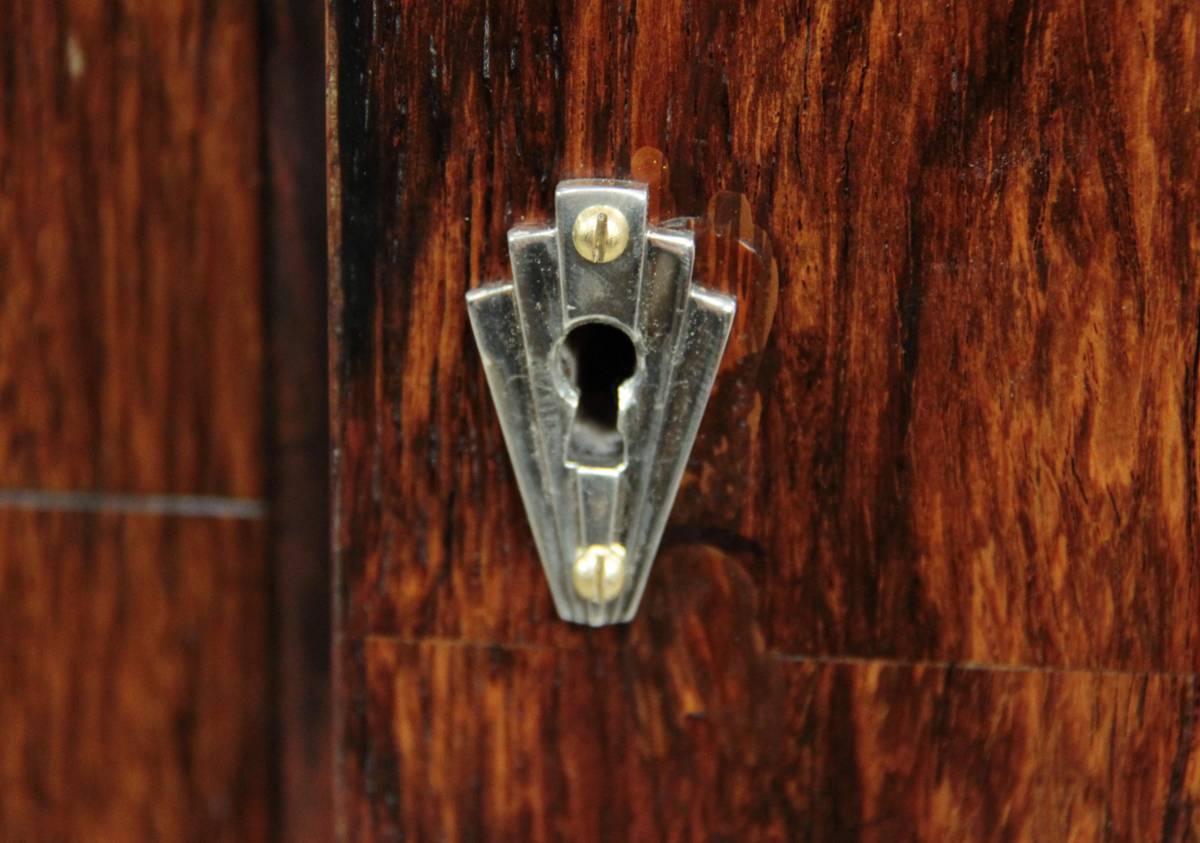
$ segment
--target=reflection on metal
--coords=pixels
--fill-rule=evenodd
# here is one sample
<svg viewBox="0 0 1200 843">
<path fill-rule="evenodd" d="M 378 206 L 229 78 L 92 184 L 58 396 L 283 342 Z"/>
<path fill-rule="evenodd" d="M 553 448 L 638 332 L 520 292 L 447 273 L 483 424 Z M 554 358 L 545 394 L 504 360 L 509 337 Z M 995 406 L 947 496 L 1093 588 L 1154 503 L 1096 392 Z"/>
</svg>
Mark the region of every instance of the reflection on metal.
<svg viewBox="0 0 1200 843">
<path fill-rule="evenodd" d="M 636 612 L 733 322 L 736 300 L 691 283 L 694 245 L 689 232 L 647 226 L 647 193 L 643 184 L 609 181 L 567 181 L 556 189 L 556 227 L 516 227 L 508 233 L 514 281 L 489 284 L 467 293 L 470 318 L 521 493 L 558 612 L 565 620 L 595 626 L 630 621 Z"/>
</svg>

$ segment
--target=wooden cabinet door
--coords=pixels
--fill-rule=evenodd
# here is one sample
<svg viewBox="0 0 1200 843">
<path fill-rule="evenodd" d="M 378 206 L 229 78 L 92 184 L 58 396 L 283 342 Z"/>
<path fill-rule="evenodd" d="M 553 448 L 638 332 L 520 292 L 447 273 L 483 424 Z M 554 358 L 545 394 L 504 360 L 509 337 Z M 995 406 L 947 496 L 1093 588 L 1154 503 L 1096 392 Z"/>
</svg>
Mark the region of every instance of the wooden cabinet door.
<svg viewBox="0 0 1200 843">
<path fill-rule="evenodd" d="M 1198 400 L 1200 19 L 1195 4 L 1165 2 L 675 2 L 328 2 L 328 40 L 338 820 L 342 840 L 674 841 L 679 840 L 1192 840 L 1199 835 L 1200 404 Z M 708 233 L 697 280 L 736 290 L 743 308 L 640 611 L 633 624 L 595 630 L 563 624 L 554 613 L 468 325 L 463 295 L 475 284 L 509 276 L 505 232 L 516 223 L 550 221 L 556 182 L 591 175 L 649 181 L 657 217 L 695 216 Z"/>
</svg>

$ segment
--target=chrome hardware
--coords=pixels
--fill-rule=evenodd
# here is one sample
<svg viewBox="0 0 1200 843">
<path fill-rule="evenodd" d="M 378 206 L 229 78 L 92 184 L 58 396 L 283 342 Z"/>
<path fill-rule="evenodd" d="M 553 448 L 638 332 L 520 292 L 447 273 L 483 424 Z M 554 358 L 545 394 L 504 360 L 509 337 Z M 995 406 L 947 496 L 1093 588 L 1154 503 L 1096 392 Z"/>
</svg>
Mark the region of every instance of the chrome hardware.
<svg viewBox="0 0 1200 843">
<path fill-rule="evenodd" d="M 556 188 L 556 227 L 514 227 L 508 237 L 514 281 L 488 284 L 466 294 L 471 322 L 518 484 L 558 613 L 564 620 L 595 626 L 630 621 L 635 615 L 727 341 L 736 308 L 736 299 L 691 283 L 694 249 L 691 232 L 647 226 L 647 188 L 634 182 L 565 181 Z"/>
</svg>

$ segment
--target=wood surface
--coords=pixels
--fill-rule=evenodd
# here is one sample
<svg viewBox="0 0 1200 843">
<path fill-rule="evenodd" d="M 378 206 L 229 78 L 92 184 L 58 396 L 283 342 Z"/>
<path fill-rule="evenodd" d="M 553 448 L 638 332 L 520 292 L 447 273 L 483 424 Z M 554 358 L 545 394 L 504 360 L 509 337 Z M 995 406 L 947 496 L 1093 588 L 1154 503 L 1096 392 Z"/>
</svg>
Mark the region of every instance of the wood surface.
<svg viewBox="0 0 1200 843">
<path fill-rule="evenodd" d="M 6 0 L 0 6 L 0 112 L 0 345 L 0 485 L 6 488 L 202 493 L 254 497 L 262 494 L 262 346 L 260 161 L 257 21 L 250 3 L 173 0 L 148 4 L 78 0 L 60 3 Z"/>
<path fill-rule="evenodd" d="M 339 834 L 342 840 L 1192 840 L 1200 837 L 1200 763 L 1195 732 L 1200 604 L 1200 282 L 1199 10 L 1187 2 L 715 2 L 695 0 L 386 3 L 328 0 L 329 169 Z M 696 274 L 702 283 L 741 290 L 743 311 L 638 620 L 626 628 L 585 632 L 555 619 L 468 328 L 462 294 L 473 285 L 509 276 L 504 232 L 516 222 L 549 220 L 555 183 L 567 177 L 641 175 L 659 149 L 668 168 L 653 179 L 660 216 L 696 216 L 698 233 L 745 232 L 762 266 L 718 259 Z"/>
<path fill-rule="evenodd" d="M 329 533 L 329 467 L 326 284 L 323 72 L 323 7 L 312 0 L 273 0 L 262 7 L 266 140 L 268 253 L 266 313 L 269 450 L 267 456 L 267 496 L 270 503 L 270 552 L 273 575 L 274 676 L 278 715 L 279 810 L 274 831 L 277 839 L 291 843 L 326 843 L 332 838 L 331 643 L 331 567 Z"/>
<path fill-rule="evenodd" d="M 274 610 L 267 544 L 278 544 L 266 521 L 268 441 L 276 434 L 265 419 L 266 347 L 264 310 L 265 212 L 261 21 L 255 5 L 237 0 L 0 0 L 0 597 L 0 841 L 260 841 L 275 839 L 284 800 L 278 788 Z"/>
<path fill-rule="evenodd" d="M 267 626 L 259 621 L 267 610 L 267 578 L 262 564 L 264 526 L 249 520 L 0 510 L 0 578 L 5 598 L 0 627 L 0 838 L 6 841 L 258 841 L 267 839 L 270 799 L 268 785 Z"/>
<path fill-rule="evenodd" d="M 1194 840 L 1194 806 L 1200 795 L 1194 748 L 1200 684 L 1194 675 L 1045 669 L 791 655 L 770 650 L 755 622 L 757 592 L 735 557 L 693 543 L 662 554 L 638 621 L 616 634 L 581 638 L 576 647 L 378 635 L 342 640 L 341 665 L 366 677 L 345 699 L 343 786 L 352 797 L 342 804 L 351 839 L 650 840 L 934 840 Z"/>
</svg>

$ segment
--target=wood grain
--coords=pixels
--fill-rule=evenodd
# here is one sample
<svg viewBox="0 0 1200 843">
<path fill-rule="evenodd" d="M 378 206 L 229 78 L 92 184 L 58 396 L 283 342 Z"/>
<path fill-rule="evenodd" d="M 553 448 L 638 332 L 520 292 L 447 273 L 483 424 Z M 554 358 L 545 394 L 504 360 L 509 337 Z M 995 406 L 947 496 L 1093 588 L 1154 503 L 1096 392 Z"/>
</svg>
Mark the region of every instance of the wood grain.
<svg viewBox="0 0 1200 843">
<path fill-rule="evenodd" d="M 374 736 L 371 770 L 363 783 L 375 798 L 356 802 L 347 840 L 641 840 L 836 841 L 1179 840 L 1195 838 L 1193 811 L 1200 788 L 1193 764 L 1177 783 L 1168 741 L 1191 738 L 1192 722 L 1180 719 L 1196 702 L 1194 682 L 1161 676 L 964 672 L 939 667 L 772 662 L 768 674 L 773 695 L 758 704 L 783 710 L 778 733 L 760 729 L 740 711 L 687 710 L 614 691 L 598 675 L 618 683 L 630 676 L 617 659 L 594 655 L 576 660 L 557 651 L 484 648 L 445 642 L 405 643 L 373 637 L 364 645 L 372 687 L 366 727 Z M 565 729 L 547 752 L 546 731 L 575 722 L 589 728 Z"/>
<path fill-rule="evenodd" d="M 279 745 L 279 809 L 275 834 L 281 841 L 324 843 L 332 838 L 331 633 L 329 522 L 329 467 L 326 285 L 324 144 L 323 69 L 323 17 L 321 4 L 308 0 L 275 0 L 264 5 L 263 32 L 269 185 L 266 331 L 268 338 L 268 419 L 271 447 L 266 459 L 271 534 L 270 550 L 273 572 L 274 665 L 277 682 Z"/>
<path fill-rule="evenodd" d="M 276 771 L 276 696 L 267 543 L 282 546 L 263 519 L 268 438 L 277 434 L 265 426 L 264 212 L 261 30 L 256 5 L 236 0 L 61 0 L 0 0 L 0 562 L 4 607 L 0 632 L 0 838 L 13 841 L 124 840 L 275 840 L 282 803 Z M 197 513 L 222 509 L 244 520 L 213 520 Z M 127 514 L 165 510 L 181 517 Z"/>
<path fill-rule="evenodd" d="M 124 2 L 4 0 L 0 7 L 0 279 L 0 487 L 206 493 L 254 497 L 262 494 L 262 350 L 260 141 L 257 21 L 252 3 L 175 0 L 145 4 Z"/>
<path fill-rule="evenodd" d="M 344 644 L 343 662 L 363 669 L 366 687 L 351 709 L 345 787 L 361 797 L 348 803 L 344 840 L 645 840 L 830 841 L 1195 840 L 1200 779 L 1195 722 L 1200 686 L 1195 676 L 981 669 L 877 661 L 792 659 L 765 652 L 761 635 L 744 628 L 748 583 L 733 560 L 695 548 L 663 558 L 670 595 L 660 588 L 622 647 L 559 648 L 372 636 Z"/>
<path fill-rule="evenodd" d="M 990 839 L 1163 839 L 1195 839 L 1193 718 L 1200 609 L 1200 220 L 1195 175 L 1200 169 L 1200 26 L 1193 5 L 1170 2 L 736 2 L 429 4 L 329 0 L 331 324 L 342 838 L 394 834 L 592 839 L 740 839 L 809 833 L 811 839 Z M 468 328 L 461 297 L 470 286 L 507 276 L 505 230 L 516 222 L 547 220 L 560 178 L 651 172 L 643 148 L 659 149 L 668 166 L 654 180 L 660 214 L 705 217 L 697 231 L 763 231 L 776 270 L 743 275 L 735 262 L 710 262 L 701 282 L 738 287 L 755 318 L 740 321 L 647 594 L 647 606 L 674 599 L 667 558 L 702 580 L 713 552 L 748 596 L 735 611 L 686 618 L 647 610 L 629 629 L 587 633 L 555 621 Z M 689 669 L 725 689 L 726 720 L 711 733 L 725 753 L 708 769 L 700 749 L 668 741 L 688 704 L 650 717 L 683 668 L 658 648 L 702 628 Z M 630 778 L 650 791 L 636 807 L 602 811 L 603 786 Z M 705 646 L 747 634 L 760 639 L 765 661 Z M 766 754 L 754 773 L 732 771 L 760 749 Z M 757 676 L 778 706 L 742 685 Z"/>
<path fill-rule="evenodd" d="M 780 279 L 778 309 L 758 365 L 751 433 L 718 467 L 737 477 L 727 507 L 741 513 L 724 540 L 753 549 L 745 562 L 764 590 L 768 638 L 779 650 L 1137 669 L 1194 670 L 1200 591 L 1200 460 L 1196 454 L 1198 313 L 1194 171 L 1200 139 L 1186 116 L 1197 106 L 1196 16 L 1183 5 L 1124 5 L 1081 18 L 1078 7 L 995 3 L 959 17 L 937 5 L 753 7 L 725 16 L 712 4 L 644 3 L 605 38 L 593 24 L 599 5 L 520 4 L 489 17 L 477 4 L 452 4 L 436 15 L 406 3 L 369 18 L 353 3 L 331 4 L 337 101 L 333 159 L 334 335 L 341 601 L 349 631 L 529 639 L 547 604 L 460 302 L 471 284 L 507 274 L 504 232 L 515 221 L 546 218 L 554 182 L 568 175 L 627 172 L 632 148 L 653 144 L 667 152 L 675 209 L 699 215 L 719 188 L 744 192 L 774 245 Z M 639 39 L 637 22 L 690 20 Z M 772 455 L 752 474 L 741 473 L 750 449 Z"/>
<path fill-rule="evenodd" d="M 0 576 L 4 597 L 0 633 L 0 837 L 15 841 L 98 840 L 265 841 L 268 821 L 267 626 L 262 620 L 267 607 L 262 524 L 250 521 L 0 511 Z"/>
</svg>

